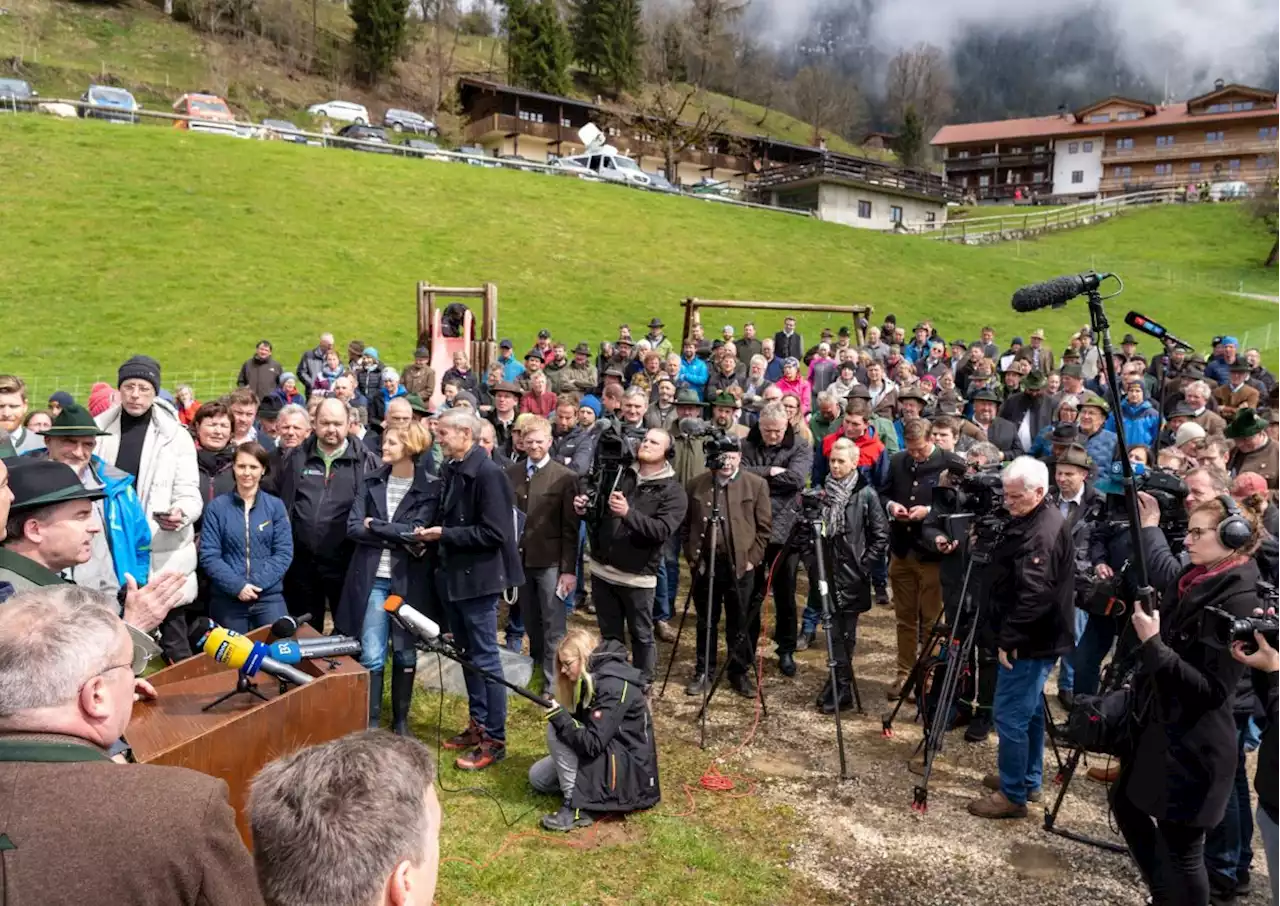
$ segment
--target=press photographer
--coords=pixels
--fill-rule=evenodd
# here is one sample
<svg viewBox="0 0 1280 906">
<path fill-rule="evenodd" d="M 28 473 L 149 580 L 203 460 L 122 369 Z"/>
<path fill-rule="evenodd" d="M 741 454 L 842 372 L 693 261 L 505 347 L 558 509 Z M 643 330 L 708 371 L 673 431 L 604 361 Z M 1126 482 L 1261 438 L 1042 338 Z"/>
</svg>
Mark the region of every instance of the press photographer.
<svg viewBox="0 0 1280 906">
<path fill-rule="evenodd" d="M 1190 516 L 1185 549 L 1191 564 L 1183 569 L 1157 529 L 1160 513 L 1149 494 L 1140 495 L 1140 511 L 1152 585 L 1165 590 L 1158 612 L 1150 614 L 1136 608 L 1131 619 L 1138 642 L 1138 668 L 1131 687 L 1131 723 L 1119 777 L 1110 794 L 1116 821 L 1156 903 L 1203 904 L 1209 901 L 1210 887 L 1204 859 L 1206 832 L 1221 822 L 1232 794 L 1237 767 L 1236 727 L 1232 711 L 1233 694 L 1244 670 L 1230 653 L 1239 620 L 1244 620 L 1245 637 L 1253 638 L 1248 617 L 1258 605 L 1259 570 L 1251 556 L 1263 536 L 1258 513 L 1224 495 L 1195 506 Z"/>
<path fill-rule="evenodd" d="M 1005 506 L 1010 518 L 988 568 L 990 596 L 994 609 L 999 664 L 994 705 L 995 724 L 999 740 L 998 773 L 985 777 L 982 784 L 992 792 L 967 804 L 970 813 L 987 819 L 1025 817 L 1027 800 L 1037 796 L 1041 788 L 1044 738 L 1043 686 L 1057 658 L 1072 651 L 1074 548 L 1061 511 L 1047 502 L 1048 470 L 1044 462 L 1020 455 L 1002 472 Z"/>
<path fill-rule="evenodd" d="M 1259 747 L 1254 785 L 1258 798 L 1256 818 L 1263 839 L 1273 906 L 1280 901 L 1280 858 L 1278 852 L 1280 837 L 1277 826 L 1279 807 L 1277 778 L 1280 774 L 1280 765 L 1277 758 L 1280 741 L 1277 737 L 1278 703 L 1277 677 L 1280 673 L 1280 654 L 1260 632 L 1255 632 L 1254 642 L 1256 649 L 1250 653 L 1248 643 L 1241 640 L 1232 643 L 1232 657 L 1251 668 L 1250 677 L 1255 694 L 1265 709 L 1264 729 Z"/>
<path fill-rule="evenodd" d="M 825 714 L 853 707 L 852 682 L 852 658 L 856 644 L 859 615 L 871 609 L 874 565 L 887 555 L 889 544 L 889 523 L 878 496 L 863 473 L 857 467 L 859 451 L 852 441 L 842 438 L 835 442 L 828 457 L 829 473 L 823 487 L 821 510 L 826 531 L 820 542 L 825 545 L 826 562 L 830 564 L 831 604 L 834 613 L 832 643 L 836 662 L 836 688 L 833 693 L 830 677 L 817 697 L 817 707 Z"/>
<path fill-rule="evenodd" d="M 686 494 L 677 482 L 670 460 L 673 452 L 671 436 L 659 428 L 646 431 L 632 454 L 629 439 L 615 426 L 601 432 L 592 471 L 588 479 L 588 493 L 574 497 L 574 512 L 586 518 L 591 554 L 591 596 L 603 637 L 624 643 L 630 633 L 634 667 L 640 671 L 645 688 L 652 683 L 655 654 L 653 630 L 653 604 L 663 547 L 683 522 L 687 506 Z"/>
</svg>

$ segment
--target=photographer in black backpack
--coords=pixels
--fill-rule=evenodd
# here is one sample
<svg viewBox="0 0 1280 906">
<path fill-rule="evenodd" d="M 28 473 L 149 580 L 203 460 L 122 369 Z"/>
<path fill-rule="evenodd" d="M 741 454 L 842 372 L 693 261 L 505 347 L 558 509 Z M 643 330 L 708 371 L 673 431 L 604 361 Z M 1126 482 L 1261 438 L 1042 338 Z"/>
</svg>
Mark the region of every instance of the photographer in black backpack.
<svg viewBox="0 0 1280 906">
<path fill-rule="evenodd" d="M 1211 892 L 1204 861 L 1205 834 L 1222 820 L 1236 773 L 1235 723 L 1232 713 L 1233 694 L 1244 668 L 1233 659 L 1230 647 L 1233 621 L 1249 617 L 1257 605 L 1259 571 L 1251 555 L 1263 536 L 1258 513 L 1224 495 L 1201 503 L 1191 512 L 1185 546 L 1191 565 L 1182 569 L 1158 529 L 1159 506 L 1146 493 L 1140 495 L 1141 520 L 1147 544 L 1152 585 L 1166 590 L 1154 614 L 1137 607 L 1131 619 L 1138 640 L 1137 671 L 1132 684 L 1131 737 L 1111 799 L 1116 822 L 1158 906 L 1206 906 Z"/>
</svg>

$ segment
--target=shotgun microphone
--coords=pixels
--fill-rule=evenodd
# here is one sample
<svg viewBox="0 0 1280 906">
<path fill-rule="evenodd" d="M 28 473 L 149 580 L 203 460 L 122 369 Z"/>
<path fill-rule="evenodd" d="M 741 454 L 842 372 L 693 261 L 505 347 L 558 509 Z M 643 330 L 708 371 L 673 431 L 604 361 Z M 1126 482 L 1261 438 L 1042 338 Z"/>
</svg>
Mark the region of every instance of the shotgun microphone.
<svg viewBox="0 0 1280 906">
<path fill-rule="evenodd" d="M 1048 281 L 1023 287 L 1014 292 L 1012 299 L 1013 310 L 1023 313 L 1033 312 L 1047 307 L 1059 308 L 1077 296 L 1096 290 L 1102 280 L 1112 275 L 1089 272 L 1083 274 L 1058 277 Z"/>
<path fill-rule="evenodd" d="M 1193 347 L 1172 334 L 1164 327 L 1141 314 L 1130 310 L 1123 319 L 1127 325 L 1158 339 L 1172 344 L 1188 351 L 1192 351 Z"/>
<path fill-rule="evenodd" d="M 440 637 L 441 631 L 437 623 L 405 603 L 402 597 L 393 594 L 388 596 L 384 604 L 384 609 L 395 617 L 413 634 L 423 641 L 430 642 L 434 641 Z"/>
<path fill-rule="evenodd" d="M 205 654 L 222 663 L 237 670 L 246 677 L 251 677 L 260 671 L 283 681 L 297 685 L 304 685 L 312 681 L 312 677 L 271 657 L 269 647 L 219 625 L 209 632 L 201 642 L 201 647 Z"/>
</svg>

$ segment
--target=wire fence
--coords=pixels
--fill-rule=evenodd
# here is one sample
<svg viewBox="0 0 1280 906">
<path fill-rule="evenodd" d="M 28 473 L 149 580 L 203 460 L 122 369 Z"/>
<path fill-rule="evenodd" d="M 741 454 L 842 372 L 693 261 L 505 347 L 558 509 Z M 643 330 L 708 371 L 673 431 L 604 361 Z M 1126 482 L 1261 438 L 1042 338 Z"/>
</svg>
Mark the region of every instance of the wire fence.
<svg viewBox="0 0 1280 906">
<path fill-rule="evenodd" d="M 40 408 L 56 390 L 69 392 L 79 403 L 86 403 L 93 385 L 101 380 L 113 388 L 118 384 L 115 373 L 92 378 L 68 374 L 55 374 L 49 375 L 23 376 L 32 408 Z M 180 386 L 191 386 L 197 400 L 205 401 L 217 398 L 235 389 L 235 371 L 222 372 L 199 371 L 175 372 L 165 368 L 163 385 L 166 390 L 173 391 Z"/>
</svg>

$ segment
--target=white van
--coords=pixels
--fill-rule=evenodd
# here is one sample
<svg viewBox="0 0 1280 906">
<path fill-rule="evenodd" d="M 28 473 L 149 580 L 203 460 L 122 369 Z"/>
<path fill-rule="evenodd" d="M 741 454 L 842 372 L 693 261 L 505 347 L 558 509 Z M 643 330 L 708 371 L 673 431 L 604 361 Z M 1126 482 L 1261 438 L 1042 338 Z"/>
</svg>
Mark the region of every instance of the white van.
<svg viewBox="0 0 1280 906">
<path fill-rule="evenodd" d="M 618 153 L 617 149 L 605 143 L 603 134 L 591 123 L 579 129 L 579 136 L 587 150 L 581 154 L 557 159 L 553 165 L 585 175 L 589 174 L 605 180 L 649 186 L 651 182 L 649 174 L 645 173 L 635 161 Z"/>
</svg>

